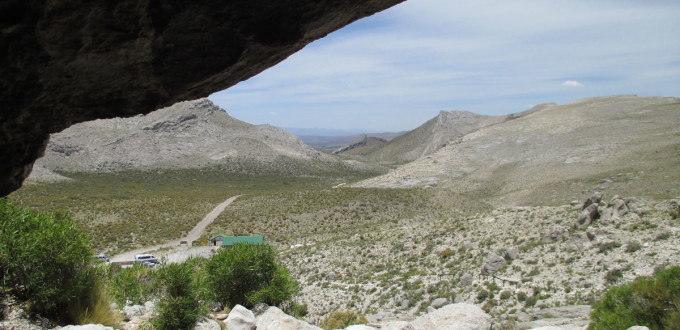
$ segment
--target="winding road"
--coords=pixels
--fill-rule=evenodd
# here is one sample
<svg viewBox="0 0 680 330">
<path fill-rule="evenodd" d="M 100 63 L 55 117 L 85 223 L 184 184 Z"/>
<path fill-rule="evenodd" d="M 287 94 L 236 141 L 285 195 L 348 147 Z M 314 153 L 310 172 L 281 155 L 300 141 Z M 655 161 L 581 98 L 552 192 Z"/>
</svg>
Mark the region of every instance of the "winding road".
<svg viewBox="0 0 680 330">
<path fill-rule="evenodd" d="M 242 195 L 237 195 L 230 198 L 218 205 L 199 222 L 183 239 L 175 240 L 158 245 L 141 248 L 125 252 L 111 257 L 110 262 L 127 262 L 134 261 L 134 255 L 139 254 L 146 253 L 160 249 L 179 246 L 180 242 L 186 241 L 188 246 L 191 247 L 193 241 L 197 240 L 204 232 L 208 225 L 210 225 L 225 208 Z"/>
</svg>

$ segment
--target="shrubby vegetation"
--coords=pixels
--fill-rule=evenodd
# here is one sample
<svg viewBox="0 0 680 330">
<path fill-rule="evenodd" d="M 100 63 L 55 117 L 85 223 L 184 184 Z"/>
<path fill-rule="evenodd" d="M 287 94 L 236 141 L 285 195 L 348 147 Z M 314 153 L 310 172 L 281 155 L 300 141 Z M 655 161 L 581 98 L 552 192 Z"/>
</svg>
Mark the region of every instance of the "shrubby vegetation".
<svg viewBox="0 0 680 330">
<path fill-rule="evenodd" d="M 652 277 L 637 277 L 634 282 L 609 288 L 602 299 L 594 303 L 589 329 L 624 329 L 636 325 L 646 326 L 652 329 L 676 329 L 680 322 L 680 267 L 677 266 L 659 271 Z"/>
<path fill-rule="evenodd" d="M 158 272 L 158 276 L 162 289 L 162 297 L 158 305 L 157 310 L 158 315 L 151 323 L 158 329 L 192 329 L 201 316 L 206 315 L 207 311 L 205 304 L 200 298 L 200 287 L 205 284 L 200 282 L 201 277 L 192 275 L 201 273 L 200 264 L 191 260 L 178 264 L 171 264 L 161 268 Z"/>
<path fill-rule="evenodd" d="M 138 264 L 130 268 L 110 267 L 95 261 L 89 240 L 85 232 L 63 212 L 45 214 L 20 208 L 3 198 L 0 202 L 0 261 L 1 289 L 27 304 L 30 313 L 38 314 L 61 324 L 72 323 L 96 323 L 117 326 L 121 318 L 120 313 L 111 309 L 111 302 L 115 300 L 120 307 L 128 302 L 139 304 L 158 298 L 157 316 L 152 322 L 157 329 L 190 329 L 207 311 L 206 302 L 219 300 L 230 306 L 237 304 L 248 306 L 263 302 L 272 305 L 280 305 L 287 301 L 287 306 L 304 314 L 307 307 L 288 302 L 289 298 L 297 292 L 297 284 L 282 265 L 278 264 L 276 251 L 268 245 L 237 244 L 233 248 L 222 250 L 211 259 L 190 259 L 183 263 L 166 265 L 154 270 Z"/>
<path fill-rule="evenodd" d="M 340 329 L 345 328 L 351 325 L 358 324 L 363 324 L 368 323 L 366 316 L 352 311 L 337 311 L 330 314 L 326 317 L 320 322 L 319 327 L 327 330 L 334 329 Z"/>
<path fill-rule="evenodd" d="M 251 244 L 238 243 L 230 248 L 221 250 L 207 262 L 206 268 L 210 285 L 214 292 L 216 300 L 223 304 L 234 307 L 237 303 L 247 307 L 252 307 L 259 303 L 277 306 L 287 300 L 297 292 L 297 283 L 293 281 L 288 272 L 284 267 L 276 262 L 276 252 L 271 246 L 264 244 L 257 245 Z"/>
<path fill-rule="evenodd" d="M 105 290 L 101 290 L 103 269 L 93 263 L 92 251 L 88 237 L 70 218 L 68 214 L 61 212 L 45 214 L 17 207 L 3 197 L 0 201 L 0 272 L 2 277 L 1 288 L 21 301 L 27 302 L 30 312 L 42 315 L 60 323 L 75 322 L 84 319 L 93 319 L 92 311 L 96 305 L 102 306 L 101 300 L 107 300 Z"/>
</svg>

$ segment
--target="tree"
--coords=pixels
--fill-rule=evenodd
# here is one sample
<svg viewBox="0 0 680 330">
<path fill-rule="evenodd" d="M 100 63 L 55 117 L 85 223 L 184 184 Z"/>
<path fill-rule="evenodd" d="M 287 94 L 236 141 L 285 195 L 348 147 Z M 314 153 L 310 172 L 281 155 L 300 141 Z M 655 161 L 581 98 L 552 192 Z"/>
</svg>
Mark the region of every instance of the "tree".
<svg viewBox="0 0 680 330">
<path fill-rule="evenodd" d="M 297 284 L 290 276 L 286 268 L 276 262 L 277 254 L 273 247 L 265 244 L 256 244 L 238 243 L 227 249 L 222 249 L 207 262 L 208 279 L 218 302 L 234 307 L 237 303 L 250 308 L 259 303 L 278 306 L 297 292 Z"/>
<path fill-rule="evenodd" d="M 624 329 L 636 325 L 646 326 L 652 329 L 680 329 L 680 267 L 676 266 L 657 272 L 653 277 L 637 277 L 634 282 L 609 288 L 602 299 L 594 303 L 589 329 Z"/>
</svg>

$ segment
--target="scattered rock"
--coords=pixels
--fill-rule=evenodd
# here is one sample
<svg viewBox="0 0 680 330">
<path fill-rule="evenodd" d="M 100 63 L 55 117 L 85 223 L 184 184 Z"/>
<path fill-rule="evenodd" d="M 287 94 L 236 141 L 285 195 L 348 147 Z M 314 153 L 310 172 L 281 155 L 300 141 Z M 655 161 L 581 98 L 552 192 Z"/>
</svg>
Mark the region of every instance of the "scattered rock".
<svg viewBox="0 0 680 330">
<path fill-rule="evenodd" d="M 327 279 L 330 280 L 334 280 L 336 277 L 337 276 L 335 272 L 334 271 L 330 271 L 327 275 Z"/>
<path fill-rule="evenodd" d="M 581 232 L 577 233 L 573 233 L 570 237 L 566 244 L 566 249 L 569 251 L 583 251 L 591 248 L 592 246 L 590 242 L 591 240 L 587 233 Z"/>
<path fill-rule="evenodd" d="M 590 204 L 582 210 L 582 211 L 574 225 L 575 228 L 582 228 L 586 227 L 592 223 L 592 222 L 599 217 L 598 209 L 596 204 Z"/>
<path fill-rule="evenodd" d="M 638 325 L 630 327 L 627 329 L 625 330 L 651 330 L 648 327 L 644 326 L 636 326 Z"/>
<path fill-rule="evenodd" d="M 352 325 L 344 329 L 347 330 L 376 330 L 377 328 L 371 326 L 365 325 Z"/>
<path fill-rule="evenodd" d="M 252 330 L 256 328 L 255 314 L 251 311 L 241 305 L 237 304 L 230 312 L 228 316 L 224 322 L 226 326 L 225 329 L 230 330 Z"/>
<path fill-rule="evenodd" d="M 506 263 L 505 259 L 501 257 L 494 253 L 489 253 L 489 254 L 485 260 L 481 270 L 482 273 L 487 274 L 492 274 L 503 267 Z"/>
<path fill-rule="evenodd" d="M 554 226 L 550 231 L 543 236 L 542 241 L 545 243 L 551 243 L 569 235 L 569 228 L 565 226 Z"/>
<path fill-rule="evenodd" d="M 410 323 L 413 329 L 420 330 L 440 329 L 441 330 L 486 330 L 491 328 L 493 319 L 477 306 L 465 303 L 447 305 L 431 313 L 419 317 Z"/>
</svg>

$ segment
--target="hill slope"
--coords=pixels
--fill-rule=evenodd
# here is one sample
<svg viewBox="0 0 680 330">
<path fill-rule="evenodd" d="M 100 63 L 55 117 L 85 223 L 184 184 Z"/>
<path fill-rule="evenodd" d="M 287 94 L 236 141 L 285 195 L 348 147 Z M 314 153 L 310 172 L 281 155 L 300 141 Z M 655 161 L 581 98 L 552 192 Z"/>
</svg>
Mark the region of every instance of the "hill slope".
<svg viewBox="0 0 680 330">
<path fill-rule="evenodd" d="M 437 116 L 415 129 L 390 141 L 383 146 L 376 148 L 364 154 L 369 159 L 384 163 L 394 163 L 398 164 L 412 161 L 437 151 L 456 139 L 484 127 L 493 125 L 524 116 L 547 107 L 554 106 L 551 104 L 538 106 L 528 111 L 516 114 L 500 116 L 485 116 L 466 111 L 441 111 Z"/>
<path fill-rule="evenodd" d="M 670 198 L 680 194 L 680 188 L 675 184 L 680 178 L 680 125 L 680 99 L 656 97 L 615 96 L 584 99 L 560 106 L 551 107 L 511 120 L 477 130 L 442 148 L 437 152 L 400 167 L 385 175 L 364 181 L 357 185 L 365 187 L 399 187 L 437 185 L 500 204 L 520 204 L 563 203 L 587 194 L 594 189 L 616 193 Z"/>
<path fill-rule="evenodd" d="M 51 137 L 45 156 L 36 163 L 36 175 L 45 174 L 46 170 L 79 171 L 112 171 L 124 169 L 191 168 L 214 166 L 237 172 L 270 171 L 288 173 L 320 170 L 349 166 L 333 157 L 310 148 L 299 139 L 281 129 L 267 125 L 251 125 L 231 117 L 224 111 L 205 98 L 194 101 L 182 102 L 143 116 L 92 121 L 75 125 Z"/>
</svg>

